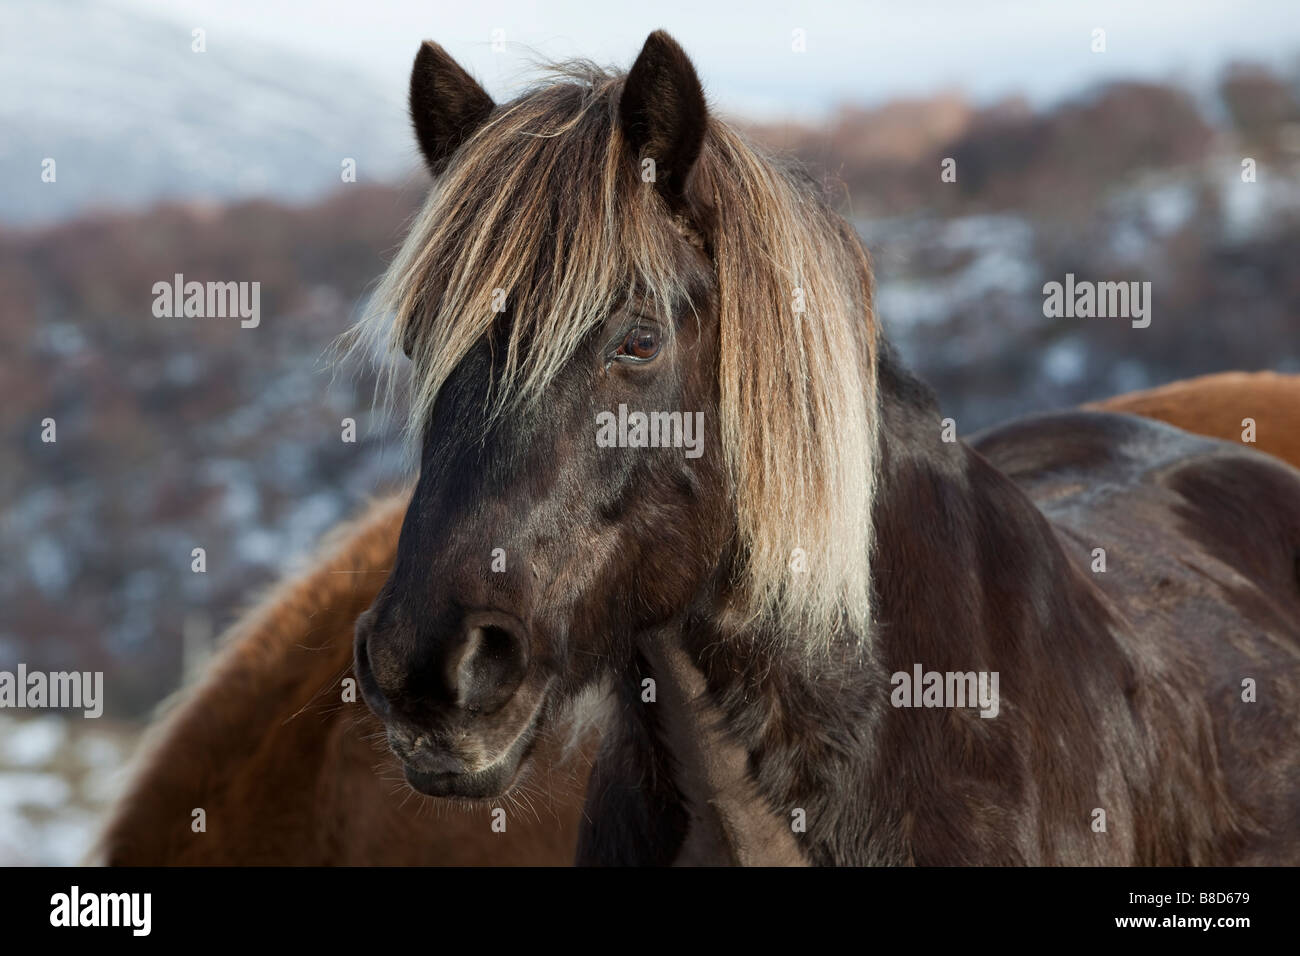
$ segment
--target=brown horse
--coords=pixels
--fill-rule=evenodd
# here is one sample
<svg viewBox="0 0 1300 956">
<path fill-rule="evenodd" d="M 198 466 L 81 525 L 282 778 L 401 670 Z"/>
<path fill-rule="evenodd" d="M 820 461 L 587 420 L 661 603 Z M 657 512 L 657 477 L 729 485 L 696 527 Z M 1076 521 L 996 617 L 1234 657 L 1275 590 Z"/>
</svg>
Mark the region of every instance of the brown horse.
<svg viewBox="0 0 1300 956">
<path fill-rule="evenodd" d="M 383 728 L 349 690 L 354 622 L 372 601 L 392 565 L 399 526 L 409 495 L 401 494 L 375 503 L 357 521 L 337 529 L 310 571 L 277 587 L 225 637 L 225 647 L 197 686 L 186 691 L 142 746 L 142 759 L 100 842 L 96 858 L 115 865 L 293 865 L 570 864 L 588 764 L 580 757 L 563 765 L 559 746 L 550 746 L 533 781 L 500 805 L 509 813 L 504 832 L 493 828 L 490 807 L 424 800 L 408 791 L 395 761 L 376 740 Z M 203 830 L 197 828 L 195 810 L 203 810 Z"/>
</svg>

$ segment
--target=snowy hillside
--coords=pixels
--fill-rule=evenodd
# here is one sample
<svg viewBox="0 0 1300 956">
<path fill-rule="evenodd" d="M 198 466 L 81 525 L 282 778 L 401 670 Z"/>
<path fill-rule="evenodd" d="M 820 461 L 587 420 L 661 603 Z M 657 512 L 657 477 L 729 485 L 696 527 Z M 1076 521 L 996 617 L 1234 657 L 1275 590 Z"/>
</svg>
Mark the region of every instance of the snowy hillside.
<svg viewBox="0 0 1300 956">
<path fill-rule="evenodd" d="M 204 25 L 172 22 L 86 0 L 5 0 L 0 10 L 0 224 L 47 223 L 102 204 L 133 205 L 163 198 L 227 199 L 263 195 L 292 200 L 310 199 L 339 184 L 343 159 L 356 159 L 358 180 L 370 182 L 398 177 L 416 164 L 399 89 L 380 89 L 371 79 L 334 65 L 208 30 L 205 53 L 194 53 L 192 31 Z M 56 182 L 42 182 L 42 163 L 55 159 Z"/>
</svg>

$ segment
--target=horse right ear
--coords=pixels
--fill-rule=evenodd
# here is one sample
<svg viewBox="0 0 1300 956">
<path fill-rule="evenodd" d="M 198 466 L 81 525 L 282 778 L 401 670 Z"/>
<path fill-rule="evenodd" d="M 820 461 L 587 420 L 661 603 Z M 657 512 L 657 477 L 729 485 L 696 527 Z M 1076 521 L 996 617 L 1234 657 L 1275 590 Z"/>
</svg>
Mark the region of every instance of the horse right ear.
<svg viewBox="0 0 1300 956">
<path fill-rule="evenodd" d="M 495 105 L 490 96 L 440 45 L 432 41 L 425 41 L 417 54 L 410 79 L 409 106 L 417 140 L 430 172 L 436 176 L 444 170 L 451 156 L 487 119 Z"/>
</svg>

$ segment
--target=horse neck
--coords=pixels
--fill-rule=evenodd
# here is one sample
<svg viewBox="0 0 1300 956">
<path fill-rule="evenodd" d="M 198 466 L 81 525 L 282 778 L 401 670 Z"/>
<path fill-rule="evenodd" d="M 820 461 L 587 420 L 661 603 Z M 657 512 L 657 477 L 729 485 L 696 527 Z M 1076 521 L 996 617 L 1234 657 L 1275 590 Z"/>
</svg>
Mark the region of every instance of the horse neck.
<svg viewBox="0 0 1300 956">
<path fill-rule="evenodd" d="M 879 470 L 874 506 L 873 625 L 866 637 L 846 636 L 837 652 L 808 657 L 799 634 L 758 634 L 701 618 L 683 632 L 683 646 L 698 667 L 723 730 L 713 732 L 746 753 L 749 772 L 774 814 L 787 828 L 791 813 L 802 808 L 810 820 L 841 821 L 837 839 L 870 841 L 872 829 L 863 819 L 895 820 L 906 808 L 885 808 L 878 770 L 902 760 L 910 766 L 927 766 L 924 754 L 936 725 L 901 733 L 890 730 L 901 719 L 890 705 L 890 674 L 920 663 L 928 670 L 994 670 L 1006 649 L 1007 634 L 1027 628 L 1065 628 L 1068 616 L 1098 617 L 1088 585 L 1073 572 L 1049 523 L 1024 493 L 964 443 L 942 440 L 942 416 L 930 391 L 902 368 L 886 347 L 880 361 Z M 905 860 L 909 848 L 862 846 L 856 859 Z M 698 722 L 691 730 L 704 747 L 716 746 L 706 725 Z M 1032 619 L 1029 610 L 1043 608 L 1042 593 L 1051 593 L 1049 619 Z M 671 736 L 679 742 L 692 734 L 679 730 Z M 829 850 L 812 848 L 814 862 Z"/>
</svg>

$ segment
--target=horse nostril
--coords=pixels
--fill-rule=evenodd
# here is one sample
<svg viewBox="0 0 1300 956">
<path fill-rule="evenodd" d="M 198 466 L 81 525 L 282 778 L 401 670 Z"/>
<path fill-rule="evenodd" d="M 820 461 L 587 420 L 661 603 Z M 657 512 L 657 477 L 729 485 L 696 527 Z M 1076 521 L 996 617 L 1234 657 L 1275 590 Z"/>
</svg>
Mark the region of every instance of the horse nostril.
<svg viewBox="0 0 1300 956">
<path fill-rule="evenodd" d="M 387 717 L 391 707 L 374 674 L 369 652 L 369 641 L 374 629 L 374 615 L 372 611 L 367 611 L 358 618 L 355 631 L 353 668 L 364 700 L 379 717 Z"/>
<path fill-rule="evenodd" d="M 444 673 L 456 705 L 462 709 L 477 713 L 491 713 L 505 704 L 523 680 L 528 662 L 528 645 L 522 623 L 505 613 L 480 611 L 467 614 L 463 622 L 459 642 L 448 656 Z"/>
</svg>

